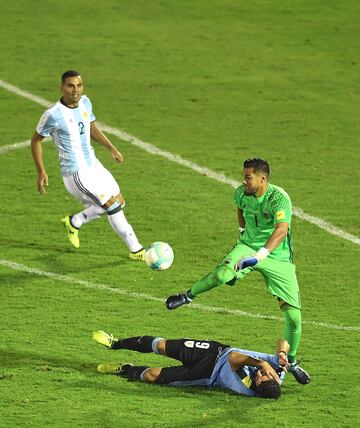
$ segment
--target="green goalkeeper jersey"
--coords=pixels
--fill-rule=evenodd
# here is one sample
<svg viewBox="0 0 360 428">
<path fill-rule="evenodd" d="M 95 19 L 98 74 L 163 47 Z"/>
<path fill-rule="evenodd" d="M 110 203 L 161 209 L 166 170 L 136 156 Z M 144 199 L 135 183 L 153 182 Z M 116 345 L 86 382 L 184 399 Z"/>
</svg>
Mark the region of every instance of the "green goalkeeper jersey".
<svg viewBox="0 0 360 428">
<path fill-rule="evenodd" d="M 289 261 L 293 261 L 293 257 L 291 243 L 291 226 L 292 206 L 290 198 L 286 192 L 281 188 L 269 183 L 265 194 L 260 197 L 246 195 L 244 185 L 239 186 L 235 191 L 234 198 L 235 203 L 240 210 L 242 210 L 245 221 L 245 230 L 241 235 L 239 241 L 256 250 L 258 250 L 265 245 L 267 241 L 273 232 L 277 223 L 283 222 L 287 222 L 289 225 L 287 236 L 281 244 L 270 253 L 269 257 L 280 260 Z"/>
</svg>

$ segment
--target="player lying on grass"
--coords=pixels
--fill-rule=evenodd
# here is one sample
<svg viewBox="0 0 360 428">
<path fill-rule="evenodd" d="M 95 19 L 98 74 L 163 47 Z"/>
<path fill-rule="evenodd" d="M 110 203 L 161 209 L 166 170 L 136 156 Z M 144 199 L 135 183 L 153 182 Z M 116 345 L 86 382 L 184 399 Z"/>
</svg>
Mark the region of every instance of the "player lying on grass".
<svg viewBox="0 0 360 428">
<path fill-rule="evenodd" d="M 169 357 L 180 361 L 183 365 L 163 368 L 143 366 L 134 366 L 130 364 L 123 364 L 103 363 L 98 366 L 98 371 L 102 373 L 114 374 L 127 379 L 172 386 L 193 386 L 216 387 L 244 395 L 278 399 L 281 394 L 281 386 L 288 366 L 287 355 L 290 347 L 286 340 L 280 339 L 277 343 L 275 356 L 263 353 L 235 348 L 216 341 L 185 339 L 166 340 L 160 337 L 148 336 L 131 337 L 124 339 L 118 339 L 102 331 L 96 331 L 92 334 L 94 340 L 109 349 L 116 350 L 122 349 L 131 350 L 143 353 L 153 353 Z"/>
<path fill-rule="evenodd" d="M 234 201 L 237 207 L 237 212 L 240 235 L 238 240 L 231 251 L 214 270 L 203 277 L 184 293 L 169 296 L 166 302 L 167 309 L 172 310 L 189 303 L 200 294 L 223 284 L 233 285 L 248 274 L 254 271 L 259 272 L 264 278 L 268 291 L 277 299 L 284 316 L 284 337 L 290 345 L 289 360 L 290 364 L 289 369 L 299 383 L 305 384 L 310 381 L 309 375 L 299 365 L 296 361 L 296 356 L 301 336 L 301 311 L 300 294 L 293 257 L 291 238 L 291 228 L 292 206 L 289 196 L 282 188 L 269 183 L 270 168 L 266 160 L 255 158 L 246 160 L 243 165 L 243 184 L 235 190 Z"/>
</svg>

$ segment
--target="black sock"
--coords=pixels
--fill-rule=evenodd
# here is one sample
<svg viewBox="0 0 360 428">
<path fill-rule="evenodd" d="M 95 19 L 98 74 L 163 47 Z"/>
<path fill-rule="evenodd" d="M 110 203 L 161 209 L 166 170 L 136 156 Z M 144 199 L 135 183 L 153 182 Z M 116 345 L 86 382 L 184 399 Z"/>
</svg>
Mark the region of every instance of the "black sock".
<svg viewBox="0 0 360 428">
<path fill-rule="evenodd" d="M 153 340 L 157 337 L 153 336 L 139 336 L 137 337 L 127 338 L 114 343 L 111 349 L 126 349 L 135 351 L 143 353 L 148 353 L 153 352 L 152 345 Z"/>
<path fill-rule="evenodd" d="M 141 375 L 144 371 L 145 370 L 149 368 L 148 366 L 133 366 L 129 364 L 124 364 L 126 365 L 122 366 L 119 374 L 121 377 L 125 377 L 129 380 L 142 380 Z"/>
</svg>

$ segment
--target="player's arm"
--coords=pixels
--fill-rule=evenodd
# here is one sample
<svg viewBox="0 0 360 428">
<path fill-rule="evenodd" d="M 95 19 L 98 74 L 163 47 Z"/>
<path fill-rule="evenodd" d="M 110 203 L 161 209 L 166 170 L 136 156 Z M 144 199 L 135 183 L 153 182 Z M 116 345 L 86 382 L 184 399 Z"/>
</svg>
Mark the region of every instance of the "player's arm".
<svg viewBox="0 0 360 428">
<path fill-rule="evenodd" d="M 279 339 L 276 345 L 276 354 L 278 355 L 279 359 L 279 363 L 280 365 L 285 367 L 289 364 L 287 356 L 289 351 L 290 351 L 290 346 L 288 342 L 284 339 Z"/>
<path fill-rule="evenodd" d="M 42 149 L 41 143 L 44 138 L 43 136 L 39 134 L 35 131 L 31 140 L 31 146 L 32 154 L 38 173 L 37 186 L 38 190 L 41 194 L 45 194 L 45 188 L 48 184 L 48 177 L 45 168 L 43 160 Z"/>
<path fill-rule="evenodd" d="M 254 358 L 250 356 L 240 353 L 236 351 L 232 351 L 229 356 L 229 362 L 231 367 L 233 371 L 235 371 L 244 366 L 252 366 L 257 367 L 261 370 L 262 374 L 267 376 L 270 380 L 275 380 L 280 384 L 280 380 L 278 375 L 276 372 L 268 362 L 260 359 Z"/>
<path fill-rule="evenodd" d="M 242 210 L 239 208 L 237 208 L 237 214 L 239 227 L 240 233 L 244 231 L 245 227 L 245 219 L 243 215 L 243 210 Z"/>
<path fill-rule="evenodd" d="M 264 246 L 269 252 L 269 253 L 279 246 L 281 242 L 283 242 L 287 235 L 288 231 L 289 224 L 286 222 L 282 222 L 275 224 L 275 228 L 273 232 Z"/>
<path fill-rule="evenodd" d="M 283 242 L 287 234 L 289 225 L 287 222 L 282 222 L 275 224 L 275 228 L 265 245 L 252 256 L 248 256 L 241 259 L 236 263 L 234 267 L 236 271 L 250 267 L 254 266 L 264 259 L 276 248 Z"/>
<path fill-rule="evenodd" d="M 91 138 L 106 148 L 110 151 L 114 160 L 118 162 L 123 162 L 124 159 L 123 156 L 110 141 L 96 125 L 95 121 L 93 121 L 90 125 L 90 132 Z"/>
</svg>

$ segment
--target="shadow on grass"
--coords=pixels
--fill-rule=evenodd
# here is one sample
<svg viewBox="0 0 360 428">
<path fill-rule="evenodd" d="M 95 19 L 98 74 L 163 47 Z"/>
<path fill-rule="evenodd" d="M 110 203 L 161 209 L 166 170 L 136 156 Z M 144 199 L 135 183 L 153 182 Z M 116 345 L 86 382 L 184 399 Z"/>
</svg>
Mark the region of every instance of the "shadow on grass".
<svg viewBox="0 0 360 428">
<path fill-rule="evenodd" d="M 111 268 L 116 268 L 122 265 L 131 265 L 135 263 L 128 259 L 126 254 L 118 257 L 120 258 L 104 262 L 104 257 L 100 255 L 102 260 L 97 261 L 92 251 L 85 249 L 77 250 L 71 247 L 64 245 L 51 244 L 47 243 L 46 246 L 40 243 L 29 242 L 11 239 L 13 240 L 0 239 L 0 247 L 13 249 L 16 248 L 31 251 L 29 259 L 35 261 L 39 261 L 42 265 L 46 264 L 48 271 L 65 275 L 87 271 L 96 271 L 100 269 Z M 13 256 L 5 254 L 0 257 L 11 262 L 19 263 L 18 259 L 20 255 Z M 71 258 L 69 263 L 65 262 L 64 256 Z M 74 262 L 75 258 L 77 261 L 76 265 Z"/>
<path fill-rule="evenodd" d="M 197 427 L 214 426 L 225 424 L 230 427 L 240 424 L 250 423 L 263 406 L 273 405 L 275 410 L 281 408 L 281 400 L 278 402 L 243 396 L 217 389 L 209 389 L 197 387 L 175 387 L 144 384 L 139 382 L 130 382 L 115 376 L 98 374 L 96 370 L 97 363 L 89 362 L 51 355 L 45 355 L 34 352 L 5 349 L 0 349 L 0 358 L 2 369 L 7 370 L 22 368 L 41 371 L 48 371 L 61 374 L 62 379 L 66 373 L 67 369 L 83 374 L 87 378 L 68 379 L 66 383 L 67 387 L 83 389 L 85 394 L 86 390 L 118 396 L 119 404 L 123 401 L 128 402 L 129 398 L 136 401 L 131 406 L 137 407 L 137 401 L 140 397 L 142 403 L 145 399 L 149 406 L 153 402 L 154 408 L 148 414 L 140 415 L 136 411 L 130 412 L 127 416 L 130 421 L 135 424 L 141 420 L 149 420 L 157 415 L 159 426 L 164 426 L 179 427 L 193 427 L 195 423 Z M 180 406 L 173 418 L 166 412 L 162 411 L 158 415 L 156 409 L 162 406 L 168 409 L 174 405 L 174 411 Z M 187 413 L 186 408 L 192 409 Z M 196 407 L 195 417 L 193 411 Z"/>
<path fill-rule="evenodd" d="M 34 352 L 14 350 L 4 349 L 0 349 L 0 355 L 1 367 L 10 369 L 27 367 L 40 370 L 46 367 L 50 369 L 57 369 L 66 368 L 85 373 L 94 373 L 96 370 L 96 364 L 82 361 L 78 361 L 61 357 L 39 354 Z"/>
</svg>

